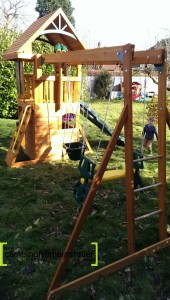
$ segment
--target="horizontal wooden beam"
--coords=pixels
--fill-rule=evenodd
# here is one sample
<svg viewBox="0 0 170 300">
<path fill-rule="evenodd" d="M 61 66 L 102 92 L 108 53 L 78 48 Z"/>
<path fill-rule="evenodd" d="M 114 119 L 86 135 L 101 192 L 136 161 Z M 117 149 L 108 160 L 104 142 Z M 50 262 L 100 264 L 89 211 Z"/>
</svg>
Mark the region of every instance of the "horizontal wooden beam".
<svg viewBox="0 0 170 300">
<path fill-rule="evenodd" d="M 99 48 L 84 50 L 69 51 L 64 53 L 58 53 L 42 54 L 42 60 L 46 63 L 63 63 L 76 64 L 74 65 L 80 64 L 84 64 L 88 65 L 91 64 L 112 65 L 117 63 L 122 64 L 123 54 L 123 46 L 116 46 L 112 47 L 107 47 Z M 132 65 L 149 64 L 162 64 L 164 57 L 165 53 L 164 49 L 153 49 L 155 50 L 136 51 L 134 52 L 132 61 Z M 26 60 L 35 60 L 35 54 L 31 53 L 18 53 L 16 52 L 1 56 L 3 60 L 15 60 L 19 59 Z M 135 45 L 128 44 L 133 48 Z"/>
<path fill-rule="evenodd" d="M 110 47 L 98 48 L 86 50 L 69 51 L 64 53 L 44 54 L 42 56 L 42 61 L 43 59 L 45 63 L 64 63 L 75 64 L 88 64 L 86 65 L 93 64 L 111 64 L 122 63 L 121 58 L 122 56 L 123 58 L 123 52 L 124 46 L 117 46 L 115 47 Z M 134 48 L 134 45 L 129 44 L 129 49 Z"/>
<path fill-rule="evenodd" d="M 60 53 L 44 54 L 42 55 L 42 59 L 44 63 L 59 63 L 80 64 L 86 64 L 84 65 L 97 64 L 95 65 L 101 64 L 108 65 L 106 64 L 112 65 L 117 63 L 122 64 L 123 64 L 123 46 L 116 46 L 118 47 L 113 47 L 99 48 L 86 50 L 68 51 L 70 52 Z M 136 51 L 133 54 L 132 61 L 132 65 L 149 64 L 162 64 L 162 63 L 164 59 L 164 50 L 162 49 L 154 49 L 156 50 Z"/>
<path fill-rule="evenodd" d="M 168 247 L 170 244 L 170 238 L 161 241 L 143 249 L 137 252 L 123 258 L 106 266 L 99 269 L 86 275 L 66 284 L 65 284 L 50 291 L 47 297 L 48 300 L 53 299 L 54 294 L 56 298 L 57 299 L 64 292 L 68 291 L 69 290 L 76 290 L 74 289 L 81 287 L 79 286 L 84 286 L 93 282 L 103 277 L 126 267 L 126 266 L 135 262 L 141 258 L 145 255 L 151 255 L 157 251 L 164 248 Z"/>
<path fill-rule="evenodd" d="M 154 50 L 136 51 L 134 52 L 133 61 L 133 65 L 144 64 L 162 64 L 164 60 L 165 53 L 164 49 L 154 49 Z"/>
<path fill-rule="evenodd" d="M 33 61 L 35 58 L 35 54 L 33 53 L 26 53 L 12 52 L 14 53 L 5 54 L 2 56 L 2 60 L 6 61 L 9 60 L 15 61 L 19 59 L 26 61 L 31 61 L 29 60 Z"/>
</svg>

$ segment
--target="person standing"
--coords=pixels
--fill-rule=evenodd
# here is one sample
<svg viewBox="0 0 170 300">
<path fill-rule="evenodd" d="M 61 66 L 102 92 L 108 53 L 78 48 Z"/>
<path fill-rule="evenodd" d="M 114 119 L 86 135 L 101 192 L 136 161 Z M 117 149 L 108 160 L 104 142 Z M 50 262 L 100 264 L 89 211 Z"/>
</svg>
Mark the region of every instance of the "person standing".
<svg viewBox="0 0 170 300">
<path fill-rule="evenodd" d="M 157 129 L 154 124 L 155 121 L 155 117 L 151 116 L 150 116 L 148 120 L 148 122 L 144 127 L 142 133 L 143 138 L 142 147 L 142 153 L 145 147 L 146 148 L 147 148 L 149 152 L 150 155 L 152 155 L 152 146 L 154 139 L 154 134 L 156 137 L 158 141 L 158 133 Z"/>
</svg>

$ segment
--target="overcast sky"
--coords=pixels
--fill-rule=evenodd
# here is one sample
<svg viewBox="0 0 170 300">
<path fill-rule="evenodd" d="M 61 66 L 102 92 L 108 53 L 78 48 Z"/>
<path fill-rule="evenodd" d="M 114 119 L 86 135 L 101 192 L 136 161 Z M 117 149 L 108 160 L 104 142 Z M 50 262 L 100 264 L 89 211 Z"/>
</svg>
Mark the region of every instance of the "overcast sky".
<svg viewBox="0 0 170 300">
<path fill-rule="evenodd" d="M 120 1 L 108 0 L 103 1 L 95 0 L 71 0 L 72 5 L 75 9 L 73 15 L 76 22 L 76 29 L 81 37 L 85 39 L 85 43 L 92 47 L 96 46 L 100 40 L 101 46 L 115 46 L 130 43 L 135 44 L 137 50 L 144 50 L 154 44 L 158 39 L 165 38 L 170 36 L 169 0 L 163 0 L 159 1 L 151 0 L 144 0 L 140 1 L 130 0 L 124 0 Z M 36 0 L 31 0 L 28 9 L 30 17 L 30 22 L 35 20 L 37 16 L 34 10 L 36 4 Z"/>
</svg>

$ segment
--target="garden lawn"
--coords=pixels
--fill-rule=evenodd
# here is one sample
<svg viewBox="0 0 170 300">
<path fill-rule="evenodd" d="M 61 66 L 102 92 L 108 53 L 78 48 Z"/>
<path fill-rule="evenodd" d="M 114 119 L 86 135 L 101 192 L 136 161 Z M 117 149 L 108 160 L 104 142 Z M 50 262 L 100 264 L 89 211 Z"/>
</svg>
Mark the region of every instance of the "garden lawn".
<svg viewBox="0 0 170 300">
<path fill-rule="evenodd" d="M 0 119 L 0 209 L 0 242 L 8 242 L 4 249 L 4 262 L 9 266 L 0 268 L 0 299 L 7 300 L 44 300 L 63 251 L 74 227 L 80 209 L 79 204 L 73 199 L 73 189 L 79 178 L 78 163 L 69 160 L 64 162 L 51 162 L 13 169 L 8 167 L 5 162 L 5 158 L 15 125 L 15 120 Z M 101 185 L 94 200 L 93 205 L 75 247 L 76 254 L 71 257 L 63 282 L 75 279 L 127 255 L 127 236 L 125 190 L 125 180 L 119 180 Z M 86 300 L 90 299 L 123 300 L 136 299 L 161 300 L 170 298 L 170 262 L 169 247 L 149 257 L 145 256 L 137 262 L 122 270 L 99 280 L 78 290 L 64 294 L 60 299 L 69 300 Z M 136 249 L 140 250 L 158 241 L 158 216 L 154 216 L 141 221 L 136 224 Z M 98 167 L 110 137 L 101 133 L 99 129 L 87 120 L 87 127 L 86 134 L 94 152 L 87 155 L 90 159 L 95 160 L 97 146 L 102 135 L 102 139 L 96 162 Z M 153 189 L 135 196 L 135 207 L 136 217 L 158 209 L 158 189 Z M 143 124 L 148 122 L 143 103 L 133 102 L 133 137 L 134 149 L 141 149 L 141 135 Z M 144 170 L 140 170 L 145 185 L 157 183 L 158 167 L 157 161 L 144 162 Z M 121 101 L 112 100 L 108 112 L 106 123 L 113 129 L 117 121 L 123 106 Z M 167 126 L 167 223 L 170 223 L 170 131 Z M 124 147 L 116 147 L 107 168 L 124 169 Z M 92 101 L 91 106 L 98 114 L 101 119 L 105 118 L 107 101 Z M 99 250 L 99 267 L 90 266 L 95 261 L 94 248 L 91 242 L 97 242 Z M 155 155 L 157 150 L 157 142 L 153 146 Z"/>
</svg>

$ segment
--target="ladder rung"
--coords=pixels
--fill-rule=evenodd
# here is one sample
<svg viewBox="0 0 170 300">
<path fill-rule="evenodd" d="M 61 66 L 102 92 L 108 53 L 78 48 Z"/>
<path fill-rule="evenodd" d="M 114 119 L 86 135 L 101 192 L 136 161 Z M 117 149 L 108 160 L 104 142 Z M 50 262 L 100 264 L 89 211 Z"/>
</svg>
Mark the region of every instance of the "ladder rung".
<svg viewBox="0 0 170 300">
<path fill-rule="evenodd" d="M 162 209 L 161 209 L 154 211 L 141 216 L 135 218 L 135 221 L 138 221 L 146 218 L 160 213 L 162 212 Z"/>
<path fill-rule="evenodd" d="M 159 158 L 163 157 L 161 156 L 163 155 L 159 155 L 155 156 L 145 157 L 139 159 L 133 160 L 134 164 L 136 162 L 144 161 L 153 160 Z"/>
<path fill-rule="evenodd" d="M 134 190 L 134 192 L 138 192 L 150 189 L 150 188 L 154 188 L 158 186 L 162 185 L 162 183 L 158 183 L 156 184 L 150 185 L 145 187 L 139 188 Z"/>
</svg>

